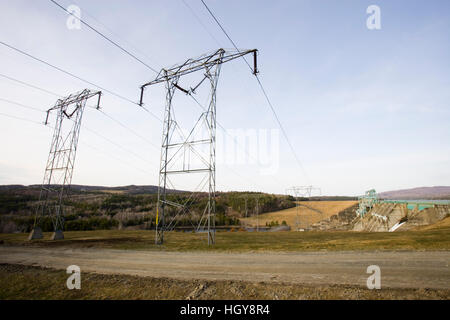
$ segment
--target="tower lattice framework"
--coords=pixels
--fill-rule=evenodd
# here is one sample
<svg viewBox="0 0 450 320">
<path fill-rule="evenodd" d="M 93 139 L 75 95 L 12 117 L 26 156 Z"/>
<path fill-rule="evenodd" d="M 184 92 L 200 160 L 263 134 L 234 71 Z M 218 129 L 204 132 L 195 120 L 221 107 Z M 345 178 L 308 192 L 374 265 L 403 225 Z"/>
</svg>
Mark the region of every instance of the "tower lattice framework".
<svg viewBox="0 0 450 320">
<path fill-rule="evenodd" d="M 254 54 L 254 73 L 257 74 L 256 61 L 257 49 L 234 52 L 230 52 L 220 49 L 211 54 L 207 54 L 195 59 L 188 59 L 183 63 L 167 69 L 162 69 L 154 80 L 143 85 L 141 89 L 140 105 L 143 106 L 144 89 L 149 86 L 165 82 L 166 97 L 159 176 L 158 202 L 156 216 L 156 231 L 155 240 L 156 244 L 164 244 L 164 232 L 173 230 L 178 222 L 177 217 L 188 214 L 191 206 L 195 199 L 195 189 L 187 199 L 177 200 L 169 199 L 168 194 L 171 190 L 176 189 L 171 179 L 172 175 L 189 174 L 205 174 L 204 178 L 197 187 L 201 188 L 207 185 L 207 201 L 195 230 L 207 231 L 209 245 L 215 244 L 216 182 L 216 98 L 217 86 L 222 64 L 250 53 Z M 195 98 L 196 90 L 205 83 L 209 83 L 209 94 L 208 105 L 203 111 L 194 125 L 187 135 L 182 134 L 180 123 L 175 119 L 173 105 L 174 94 L 178 91 L 191 97 L 201 106 Z M 184 88 L 179 84 L 180 78 L 199 71 L 203 72 L 202 80 L 196 83 L 188 89 Z M 197 158 L 199 164 L 193 167 L 185 158 L 186 150 L 190 151 L 188 156 Z M 202 127 L 205 135 L 199 138 L 194 134 Z"/>
<path fill-rule="evenodd" d="M 296 231 L 300 231 L 300 217 L 299 212 L 301 204 L 299 203 L 301 198 L 309 198 L 311 197 L 313 192 L 318 192 L 319 196 L 321 193 L 321 189 L 317 187 L 311 186 L 313 185 L 310 185 L 306 186 L 294 186 L 290 188 L 286 189 L 286 194 L 294 196 L 294 197 L 296 201 L 296 208 L 295 227 Z M 308 228 L 309 226 L 309 222 L 307 222 L 305 217 L 306 225 Z M 324 218 L 322 214 L 321 219 L 321 220 Z"/>
<path fill-rule="evenodd" d="M 57 101 L 54 107 L 48 109 L 45 124 L 48 125 L 50 113 L 56 110 L 56 120 L 50 150 L 45 169 L 43 181 L 40 193 L 39 200 L 35 215 L 35 219 L 33 229 L 29 237 L 30 240 L 42 238 L 42 228 L 41 224 L 44 217 L 50 217 L 53 225 L 54 232 L 52 236 L 52 240 L 63 239 L 64 221 L 64 199 L 66 198 L 72 179 L 77 148 L 83 114 L 87 100 L 98 95 L 97 106 L 97 110 L 100 105 L 101 91 L 93 92 L 87 89 L 82 91 Z"/>
</svg>

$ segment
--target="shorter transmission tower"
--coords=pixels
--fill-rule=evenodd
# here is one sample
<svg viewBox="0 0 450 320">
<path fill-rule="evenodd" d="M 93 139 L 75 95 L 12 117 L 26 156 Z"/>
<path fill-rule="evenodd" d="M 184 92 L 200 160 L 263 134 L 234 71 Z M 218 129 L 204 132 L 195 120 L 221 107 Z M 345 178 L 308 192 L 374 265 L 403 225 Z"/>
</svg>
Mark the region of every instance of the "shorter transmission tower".
<svg viewBox="0 0 450 320">
<path fill-rule="evenodd" d="M 294 186 L 290 188 L 286 189 L 286 194 L 294 196 L 296 201 L 296 231 L 300 231 L 301 230 L 300 225 L 300 219 L 299 214 L 300 206 L 301 206 L 299 202 L 301 197 L 302 198 L 310 198 L 313 192 L 313 191 L 317 191 L 321 194 L 321 189 L 310 185 L 311 186 Z M 308 222 L 306 219 L 306 224 L 308 227 Z"/>
<path fill-rule="evenodd" d="M 253 218 L 256 214 L 256 231 L 259 232 L 259 216 L 261 207 L 259 202 L 261 198 L 262 198 L 260 194 L 245 194 L 240 197 L 244 199 L 245 209 L 245 218 L 249 217 L 248 216 L 248 214 L 249 200 L 253 199 L 254 207 L 252 216 Z"/>
<path fill-rule="evenodd" d="M 41 224 L 43 216 L 50 216 L 53 226 L 54 232 L 51 238 L 53 240 L 63 239 L 64 219 L 63 202 L 71 183 L 80 130 L 83 113 L 87 100 L 97 95 L 98 97 L 96 109 L 100 108 L 101 91 L 93 92 L 87 89 L 78 93 L 70 95 L 66 98 L 57 100 L 55 106 L 47 110 L 45 125 L 49 123 L 49 116 L 52 111 L 56 111 L 56 121 L 54 131 L 39 198 L 39 202 L 36 210 L 33 228 L 29 236 L 29 240 L 38 239 L 43 239 Z"/>
</svg>

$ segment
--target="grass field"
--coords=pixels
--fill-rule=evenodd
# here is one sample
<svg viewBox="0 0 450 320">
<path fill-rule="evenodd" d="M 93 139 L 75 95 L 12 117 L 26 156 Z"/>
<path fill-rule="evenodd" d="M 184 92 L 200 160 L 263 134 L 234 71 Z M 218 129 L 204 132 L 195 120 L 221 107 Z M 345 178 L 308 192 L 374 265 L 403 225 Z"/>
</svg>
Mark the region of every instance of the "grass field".
<svg viewBox="0 0 450 320">
<path fill-rule="evenodd" d="M 358 286 L 341 285 L 323 286 L 314 286 L 263 282 L 255 283 L 239 281 L 224 281 L 182 280 L 121 275 L 105 275 L 93 273 L 82 273 L 81 283 L 81 290 L 68 290 L 66 286 L 67 274 L 65 270 L 58 270 L 29 266 L 0 264 L 0 300 L 13 299 L 169 299 L 196 299 L 301 299 L 397 299 L 448 299 L 450 294 L 449 290 L 439 289 L 393 289 L 371 290 Z"/>
<path fill-rule="evenodd" d="M 348 250 L 450 250 L 450 227 L 448 218 L 435 228 L 422 230 L 386 233 L 352 232 L 343 231 L 331 232 L 216 232 L 216 246 L 208 247 L 205 233 L 188 233 L 174 232 L 166 233 L 166 240 L 164 245 L 160 246 L 154 244 L 154 231 L 123 231 L 115 230 L 93 231 L 65 232 L 65 239 L 58 241 L 50 241 L 50 233 L 44 233 L 44 240 L 27 241 L 27 234 L 0 234 L 0 242 L 4 245 L 19 245 L 28 246 L 90 248 L 94 247 L 103 248 L 143 250 L 192 251 L 200 250 L 217 251 L 231 251 L 235 252 L 246 251 L 310 251 L 327 250 L 331 251 Z"/>
<path fill-rule="evenodd" d="M 266 223 L 270 223 L 277 220 L 280 225 L 284 221 L 295 230 L 297 211 L 299 218 L 299 228 L 305 228 L 311 224 L 315 223 L 321 220 L 326 219 L 352 206 L 358 202 L 356 201 L 300 201 L 298 209 L 296 207 L 288 209 L 272 212 L 261 214 L 258 217 L 254 216 L 240 219 L 242 223 L 251 226 L 256 226 L 257 222 L 261 226 L 265 226 Z"/>
</svg>

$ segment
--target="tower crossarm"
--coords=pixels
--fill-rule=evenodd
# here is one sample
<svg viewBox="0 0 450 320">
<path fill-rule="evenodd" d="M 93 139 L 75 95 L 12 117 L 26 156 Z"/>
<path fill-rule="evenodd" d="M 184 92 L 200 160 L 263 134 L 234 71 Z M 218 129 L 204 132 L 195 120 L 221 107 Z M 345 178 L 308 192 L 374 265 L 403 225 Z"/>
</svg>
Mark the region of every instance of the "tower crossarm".
<svg viewBox="0 0 450 320">
<path fill-rule="evenodd" d="M 85 101 L 95 96 L 98 96 L 97 104 L 96 108 L 99 109 L 100 107 L 100 103 L 102 92 L 100 91 L 93 91 L 85 89 L 77 93 L 72 94 L 67 97 L 63 99 L 58 99 L 54 106 L 47 110 L 47 114 L 45 123 L 47 125 L 50 112 L 54 110 L 61 110 L 67 118 L 71 118 L 76 111 L 78 107 L 77 105 L 72 111 L 67 110 L 70 106 L 81 101 Z"/>
<path fill-rule="evenodd" d="M 226 51 L 223 49 L 219 49 L 211 54 L 207 54 L 197 58 L 187 60 L 183 63 L 167 68 L 163 68 L 158 74 L 155 79 L 141 86 L 141 94 L 140 105 L 143 106 L 143 92 L 146 87 L 168 81 L 175 80 L 176 83 L 179 77 L 204 69 L 208 70 L 212 67 L 216 65 L 225 63 L 244 56 L 248 54 L 253 54 L 253 74 L 258 74 L 257 63 L 257 49 L 233 51 Z M 190 93 L 187 89 L 180 88 L 175 82 L 175 86 L 187 94 Z M 190 90 L 195 92 L 195 88 Z"/>
</svg>

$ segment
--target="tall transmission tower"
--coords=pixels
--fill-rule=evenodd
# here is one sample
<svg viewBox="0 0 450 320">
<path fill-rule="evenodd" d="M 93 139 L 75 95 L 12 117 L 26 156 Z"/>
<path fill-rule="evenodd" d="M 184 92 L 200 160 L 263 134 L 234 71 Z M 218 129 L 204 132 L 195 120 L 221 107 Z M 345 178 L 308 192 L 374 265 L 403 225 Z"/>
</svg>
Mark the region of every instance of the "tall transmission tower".
<svg viewBox="0 0 450 320">
<path fill-rule="evenodd" d="M 156 218 L 156 244 L 164 244 L 164 232 L 170 230 L 175 227 L 177 217 L 188 213 L 190 204 L 192 204 L 191 197 L 186 201 L 169 200 L 167 196 L 169 184 L 175 190 L 175 186 L 170 178 L 174 175 L 185 174 L 206 174 L 204 185 L 208 184 L 207 192 L 208 196 L 207 202 L 200 220 L 199 227 L 204 222 L 208 235 L 208 245 L 215 244 L 215 228 L 216 156 L 216 95 L 218 81 L 222 64 L 252 53 L 254 57 L 254 65 L 253 74 L 257 75 L 257 50 L 229 51 L 220 49 L 210 54 L 206 54 L 197 58 L 188 59 L 183 63 L 160 71 L 154 80 L 141 86 L 140 105 L 143 106 L 144 92 L 146 87 L 158 84 L 165 83 L 166 97 L 165 113 L 164 117 L 159 178 L 158 200 Z M 173 99 L 177 91 L 190 96 L 200 105 L 194 95 L 195 95 L 204 82 L 209 83 L 208 106 L 200 116 L 186 137 L 181 130 L 181 124 L 175 119 Z M 180 79 L 200 71 L 204 72 L 200 81 L 196 80 L 188 89 L 180 84 Z M 195 167 L 191 167 L 191 157 L 197 158 L 198 163 Z M 204 137 L 197 137 L 195 132 L 203 129 Z"/>
<path fill-rule="evenodd" d="M 87 89 L 62 99 L 58 99 L 54 107 L 48 109 L 45 124 L 48 125 L 50 113 L 56 110 L 56 121 L 50 150 L 46 166 L 38 204 L 35 215 L 35 219 L 33 229 L 29 236 L 29 240 L 38 239 L 43 239 L 41 224 L 42 217 L 49 216 L 52 221 L 54 232 L 51 238 L 53 240 L 63 239 L 64 219 L 64 213 L 63 202 L 68 192 L 72 178 L 77 147 L 83 113 L 87 100 L 98 95 L 97 104 L 97 110 L 100 107 L 101 91 L 94 92 Z"/>
<path fill-rule="evenodd" d="M 286 189 L 286 194 L 294 196 L 296 200 L 296 231 L 300 231 L 300 220 L 299 213 L 300 207 L 299 198 L 311 197 L 311 196 L 314 191 L 318 191 L 320 195 L 321 191 L 321 189 L 320 188 L 309 185 L 310 186 L 294 186 L 290 188 Z M 306 225 L 308 225 L 308 221 L 306 221 Z"/>
</svg>

